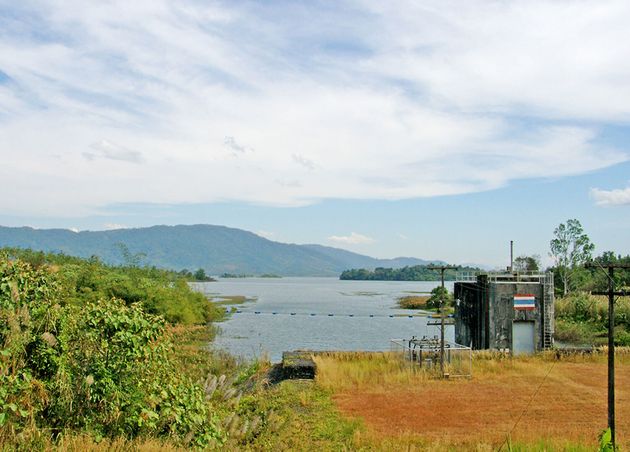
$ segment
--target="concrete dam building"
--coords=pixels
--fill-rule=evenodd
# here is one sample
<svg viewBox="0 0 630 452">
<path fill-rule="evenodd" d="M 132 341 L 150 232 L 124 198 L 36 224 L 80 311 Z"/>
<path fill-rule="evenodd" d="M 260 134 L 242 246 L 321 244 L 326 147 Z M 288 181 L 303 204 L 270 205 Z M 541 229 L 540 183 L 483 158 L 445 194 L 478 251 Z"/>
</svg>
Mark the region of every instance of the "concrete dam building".
<svg viewBox="0 0 630 452">
<path fill-rule="evenodd" d="M 456 301 L 455 314 L 455 339 L 457 343 L 470 346 L 474 349 L 486 349 L 509 350 L 514 354 L 533 353 L 553 346 L 554 337 L 554 294 L 553 273 L 520 273 L 483 273 L 461 278 L 454 286 L 454 297 Z"/>
</svg>

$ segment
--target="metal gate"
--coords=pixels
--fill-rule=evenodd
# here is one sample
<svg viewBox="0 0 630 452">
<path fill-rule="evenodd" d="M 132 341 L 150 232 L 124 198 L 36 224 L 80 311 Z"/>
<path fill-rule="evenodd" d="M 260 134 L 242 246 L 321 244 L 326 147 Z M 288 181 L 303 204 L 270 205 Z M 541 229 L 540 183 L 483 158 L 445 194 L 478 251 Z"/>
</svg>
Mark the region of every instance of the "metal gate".
<svg viewBox="0 0 630 452">
<path fill-rule="evenodd" d="M 535 352 L 535 326 L 533 321 L 514 321 L 512 329 L 512 352 L 514 355 L 523 354 L 531 354 Z"/>
</svg>

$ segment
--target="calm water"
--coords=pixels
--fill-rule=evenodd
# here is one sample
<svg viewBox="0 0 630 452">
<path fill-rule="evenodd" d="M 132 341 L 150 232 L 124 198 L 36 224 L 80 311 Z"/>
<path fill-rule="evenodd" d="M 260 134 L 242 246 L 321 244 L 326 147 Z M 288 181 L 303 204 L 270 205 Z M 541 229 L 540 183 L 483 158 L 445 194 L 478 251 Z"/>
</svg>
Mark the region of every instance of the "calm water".
<svg viewBox="0 0 630 452">
<path fill-rule="evenodd" d="M 280 360 L 283 351 L 300 349 L 323 350 L 363 350 L 370 351 L 389 350 L 390 338 L 409 338 L 414 335 L 439 335 L 439 328 L 427 325 L 427 317 L 407 318 L 407 314 L 418 314 L 418 311 L 399 309 L 396 304 L 397 297 L 419 292 L 428 292 L 440 283 L 435 282 L 341 281 L 336 278 L 287 278 L 277 279 L 253 278 L 235 279 L 223 279 L 216 282 L 193 284 L 195 289 L 209 295 L 243 295 L 257 298 L 256 302 L 250 302 L 237 306 L 241 313 L 233 314 L 230 319 L 220 324 L 221 332 L 213 346 L 243 357 L 255 357 L 267 353 L 274 362 Z M 453 340 L 453 327 L 448 327 L 446 335 L 447 340 Z M 453 282 L 446 282 L 448 289 L 452 290 Z M 404 315 L 392 319 L 389 315 Z"/>
</svg>

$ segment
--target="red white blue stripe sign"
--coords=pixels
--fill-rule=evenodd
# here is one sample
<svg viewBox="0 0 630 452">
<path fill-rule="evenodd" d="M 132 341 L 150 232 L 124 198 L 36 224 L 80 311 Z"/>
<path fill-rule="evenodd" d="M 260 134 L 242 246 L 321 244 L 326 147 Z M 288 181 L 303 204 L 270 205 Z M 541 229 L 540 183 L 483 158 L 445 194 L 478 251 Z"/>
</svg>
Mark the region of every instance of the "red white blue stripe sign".
<svg viewBox="0 0 630 452">
<path fill-rule="evenodd" d="M 521 310 L 530 311 L 535 309 L 535 296 L 531 294 L 515 294 L 514 297 L 514 310 Z"/>
</svg>

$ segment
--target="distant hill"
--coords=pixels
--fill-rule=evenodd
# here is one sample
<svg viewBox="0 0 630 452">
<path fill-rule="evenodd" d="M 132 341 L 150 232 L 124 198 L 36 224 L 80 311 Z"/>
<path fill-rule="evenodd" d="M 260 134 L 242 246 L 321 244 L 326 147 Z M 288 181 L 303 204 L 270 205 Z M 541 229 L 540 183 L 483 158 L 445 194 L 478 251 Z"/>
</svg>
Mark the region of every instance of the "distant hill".
<svg viewBox="0 0 630 452">
<path fill-rule="evenodd" d="M 372 268 L 381 267 L 400 268 L 405 266 L 422 265 L 426 265 L 432 263 L 442 263 L 442 261 L 431 261 L 409 257 L 399 257 L 391 259 L 378 259 L 337 248 L 313 244 L 307 244 L 302 246 L 323 254 L 343 265 L 344 269 L 353 268 Z"/>
<path fill-rule="evenodd" d="M 155 226 L 144 228 L 75 232 L 64 229 L 35 229 L 28 227 L 0 227 L 0 247 L 19 247 L 45 251 L 53 251 L 83 257 L 98 256 L 106 262 L 114 264 L 125 263 L 119 244 L 123 243 L 132 254 L 145 253 L 143 263 L 177 270 L 202 268 L 209 274 L 275 274 L 287 276 L 338 276 L 344 269 L 361 268 L 373 269 L 377 267 L 399 268 L 410 265 L 424 265 L 430 261 L 404 257 L 392 259 L 378 259 L 336 248 L 317 245 L 302 245 L 281 243 L 269 240 L 247 231 L 215 225 L 180 225 L 176 226 Z"/>
</svg>

